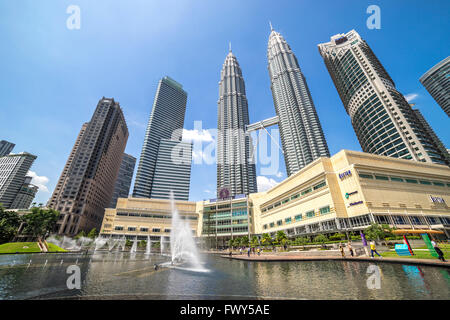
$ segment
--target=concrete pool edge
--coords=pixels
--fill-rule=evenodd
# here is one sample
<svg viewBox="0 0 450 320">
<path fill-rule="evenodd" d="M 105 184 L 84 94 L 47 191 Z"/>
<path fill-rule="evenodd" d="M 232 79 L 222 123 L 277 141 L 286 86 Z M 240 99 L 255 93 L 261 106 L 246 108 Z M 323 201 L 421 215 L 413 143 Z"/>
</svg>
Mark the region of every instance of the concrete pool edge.
<svg viewBox="0 0 450 320">
<path fill-rule="evenodd" d="M 270 255 L 252 256 L 248 257 L 247 255 L 234 255 L 230 257 L 229 255 L 220 255 L 220 257 L 225 258 L 232 260 L 248 261 L 263 262 L 276 262 L 299 261 L 349 261 L 378 262 L 396 263 L 403 264 L 425 265 L 430 266 L 450 268 L 450 262 L 444 262 L 432 260 L 428 261 L 424 259 L 412 259 L 392 258 L 388 258 L 352 257 L 347 257 L 345 258 L 333 256 L 310 256 L 306 257 L 298 256 L 286 256 Z"/>
</svg>

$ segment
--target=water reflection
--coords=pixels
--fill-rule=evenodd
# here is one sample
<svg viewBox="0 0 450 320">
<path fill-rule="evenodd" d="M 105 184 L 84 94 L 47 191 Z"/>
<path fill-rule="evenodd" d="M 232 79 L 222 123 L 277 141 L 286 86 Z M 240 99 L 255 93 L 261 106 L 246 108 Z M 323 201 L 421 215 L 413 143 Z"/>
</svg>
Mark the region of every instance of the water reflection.
<svg viewBox="0 0 450 320">
<path fill-rule="evenodd" d="M 110 252 L 96 252 L 92 254 L 51 254 L 7 256 L 0 256 L 0 299 L 11 299 L 73 297 L 107 298 L 116 297 L 135 299 L 252 299 L 256 298 L 277 299 L 450 299 L 450 278 L 447 269 L 432 267 L 423 267 L 384 263 L 377 264 L 380 271 L 381 289 L 369 289 L 366 284 L 368 278 L 367 269 L 371 263 L 361 262 L 338 261 L 280 262 L 251 262 L 225 259 L 218 257 L 204 257 L 205 265 L 212 272 L 204 273 L 161 267 L 155 271 L 153 265 L 166 263 L 170 257 L 153 254 L 122 252 L 114 250 Z M 81 269 L 82 285 L 81 290 L 68 290 L 66 286 L 68 276 L 66 272 L 68 265 L 77 264 Z"/>
</svg>

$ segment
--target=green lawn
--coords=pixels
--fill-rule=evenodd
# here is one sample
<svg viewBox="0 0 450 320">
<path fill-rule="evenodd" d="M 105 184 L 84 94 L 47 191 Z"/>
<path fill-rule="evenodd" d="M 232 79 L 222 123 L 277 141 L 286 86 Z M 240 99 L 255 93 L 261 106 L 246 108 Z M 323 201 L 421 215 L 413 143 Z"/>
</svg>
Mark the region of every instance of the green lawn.
<svg viewBox="0 0 450 320">
<path fill-rule="evenodd" d="M 426 251 L 420 251 L 412 249 L 415 255 L 413 256 L 398 256 L 396 252 L 394 251 L 389 251 L 383 252 L 380 254 L 384 257 L 398 258 L 413 259 L 433 259 L 438 260 L 438 258 L 433 257 L 428 250 Z M 446 260 L 450 260 L 450 249 L 445 248 L 441 245 L 441 249 L 444 253 L 444 257 Z"/>
<path fill-rule="evenodd" d="M 25 253 L 29 253 L 40 252 L 40 250 L 37 244 L 37 242 L 14 242 L 10 243 L 0 244 L 0 253 L 14 253 L 18 252 Z M 65 252 L 67 251 L 51 243 L 48 243 L 50 253 L 51 252 Z M 23 247 L 28 247 L 26 248 Z"/>
</svg>

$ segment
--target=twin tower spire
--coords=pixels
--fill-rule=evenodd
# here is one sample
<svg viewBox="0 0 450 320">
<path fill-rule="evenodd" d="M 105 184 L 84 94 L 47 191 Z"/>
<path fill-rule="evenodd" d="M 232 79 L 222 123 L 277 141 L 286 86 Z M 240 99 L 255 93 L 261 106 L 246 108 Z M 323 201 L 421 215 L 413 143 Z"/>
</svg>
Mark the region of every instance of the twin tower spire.
<svg viewBox="0 0 450 320">
<path fill-rule="evenodd" d="M 269 37 L 267 54 L 268 62 L 268 67 L 275 110 L 278 117 L 278 123 L 288 177 L 319 157 L 330 157 L 329 150 L 305 78 L 300 69 L 297 59 L 284 38 L 273 29 L 270 21 L 271 33 Z M 231 41 L 228 54 L 223 65 L 219 87 L 218 114 L 217 179 L 217 193 L 219 197 L 225 188 L 231 196 L 257 192 L 255 164 L 250 152 L 252 145 L 249 134 L 244 131 L 249 124 L 248 105 L 242 72 L 238 62 L 231 50 Z"/>
</svg>

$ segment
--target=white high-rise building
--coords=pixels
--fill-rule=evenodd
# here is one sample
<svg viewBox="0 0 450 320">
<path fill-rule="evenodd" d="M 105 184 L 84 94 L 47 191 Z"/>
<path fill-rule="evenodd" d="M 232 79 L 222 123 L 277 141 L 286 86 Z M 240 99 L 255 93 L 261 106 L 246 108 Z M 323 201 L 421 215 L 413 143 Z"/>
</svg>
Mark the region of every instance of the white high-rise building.
<svg viewBox="0 0 450 320">
<path fill-rule="evenodd" d="M 26 175 L 34 161 L 37 157 L 36 156 L 26 152 L 15 154 L 11 154 L 1 157 L 0 158 L 0 202 L 4 208 L 11 208 L 14 201 L 21 190 L 25 180 Z"/>
<path fill-rule="evenodd" d="M 329 42 L 317 45 L 346 110 L 350 117 L 353 127 L 364 152 L 393 157 L 440 164 L 449 165 L 445 156 L 425 128 L 402 94 L 397 90 L 393 81 L 381 63 L 368 45 L 354 29 L 347 33 L 334 35 Z"/>
</svg>

